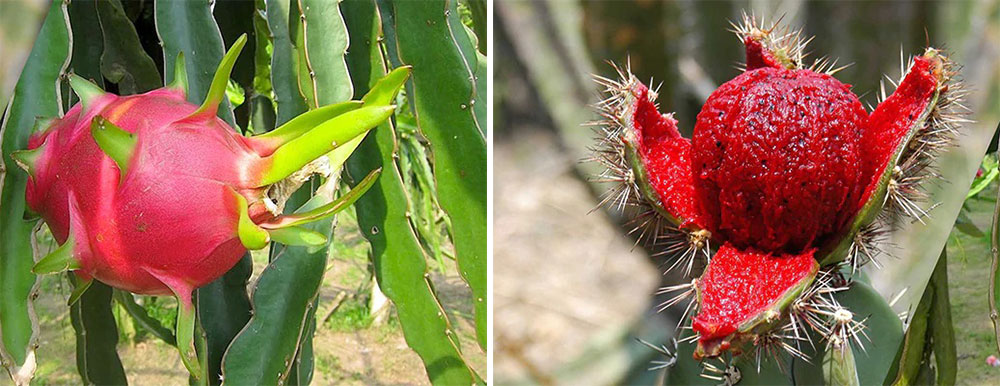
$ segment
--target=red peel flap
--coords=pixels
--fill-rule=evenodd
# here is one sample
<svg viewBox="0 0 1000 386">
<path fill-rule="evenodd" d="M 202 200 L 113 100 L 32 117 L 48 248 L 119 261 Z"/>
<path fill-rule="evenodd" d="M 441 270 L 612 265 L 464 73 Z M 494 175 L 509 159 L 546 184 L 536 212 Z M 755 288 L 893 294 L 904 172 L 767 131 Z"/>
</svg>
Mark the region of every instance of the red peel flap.
<svg viewBox="0 0 1000 386">
<path fill-rule="evenodd" d="M 727 243 L 720 248 L 698 281 L 699 301 L 699 312 L 693 319 L 692 328 L 700 335 L 699 346 L 696 355 L 705 356 L 714 356 L 729 348 L 734 334 L 750 332 L 756 326 L 777 320 L 789 305 L 815 277 L 819 267 L 813 256 L 813 249 L 800 254 L 775 255 L 749 250 L 739 250 Z"/>
<path fill-rule="evenodd" d="M 661 114 L 653 101 L 655 97 L 645 85 L 636 81 L 631 91 L 635 99 L 629 115 L 629 122 L 634 135 L 641 168 L 636 168 L 639 184 L 647 184 L 643 189 L 649 188 L 655 193 L 662 208 L 671 215 L 678 224 L 699 223 L 694 198 L 694 187 L 690 157 L 691 141 L 681 136 L 677 128 L 677 121 L 670 115 Z"/>
<path fill-rule="evenodd" d="M 913 131 L 919 129 L 918 121 L 925 118 L 924 113 L 934 97 L 938 88 L 943 64 L 941 58 L 920 56 L 914 59 L 914 63 L 897 89 L 870 114 L 862 138 L 864 178 L 867 187 L 860 205 L 864 204 L 878 185 L 884 170 L 893 160 L 901 141 Z"/>
</svg>

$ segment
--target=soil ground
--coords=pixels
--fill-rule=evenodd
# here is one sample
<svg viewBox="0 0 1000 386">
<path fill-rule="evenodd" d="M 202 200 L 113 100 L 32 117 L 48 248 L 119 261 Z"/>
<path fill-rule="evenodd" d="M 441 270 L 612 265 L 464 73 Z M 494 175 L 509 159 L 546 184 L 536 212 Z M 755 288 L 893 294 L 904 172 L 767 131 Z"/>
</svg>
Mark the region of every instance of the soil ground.
<svg viewBox="0 0 1000 386">
<path fill-rule="evenodd" d="M 425 385 L 429 383 L 421 359 L 408 347 L 394 312 L 382 323 L 374 323 L 368 312 L 368 292 L 357 293 L 358 288 L 368 288 L 368 244 L 358 233 L 353 213 L 341 213 L 321 292 L 317 315 L 321 317 L 331 309 L 340 292 L 346 291 L 347 295 L 335 313 L 317 329 L 314 342 L 315 368 L 312 384 L 321 385 L 336 384 L 353 385 L 392 384 Z M 79 384 L 80 378 L 76 371 L 75 352 L 75 337 L 65 302 L 72 290 L 64 276 L 56 275 L 43 278 L 41 295 L 36 303 L 41 324 L 40 361 L 34 384 Z M 121 328 L 118 350 L 130 384 L 143 385 L 187 385 L 187 375 L 176 349 L 147 334 L 138 335 L 126 316 L 119 324 L 128 326 Z M 463 351 L 479 374 L 486 375 L 485 353 L 476 344 L 469 289 L 459 276 L 453 261 L 447 260 L 444 273 L 432 271 L 432 280 L 446 310 L 453 310 L 451 318 L 460 338 Z M 255 276 L 266 266 L 267 254 L 255 254 Z M 172 312 L 172 302 L 163 302 L 159 311 Z M 0 380 L 0 385 L 11 383 L 5 374 Z"/>
<path fill-rule="evenodd" d="M 499 384 L 526 379 L 545 383 L 553 371 L 585 352 L 594 337 L 625 327 L 645 311 L 659 276 L 645 257 L 628 242 L 600 211 L 587 214 L 597 204 L 586 184 L 578 178 L 573 169 L 574 161 L 561 152 L 553 135 L 549 132 L 523 130 L 518 132 L 516 142 L 497 142 L 494 146 L 494 302 L 495 380 Z"/>
</svg>

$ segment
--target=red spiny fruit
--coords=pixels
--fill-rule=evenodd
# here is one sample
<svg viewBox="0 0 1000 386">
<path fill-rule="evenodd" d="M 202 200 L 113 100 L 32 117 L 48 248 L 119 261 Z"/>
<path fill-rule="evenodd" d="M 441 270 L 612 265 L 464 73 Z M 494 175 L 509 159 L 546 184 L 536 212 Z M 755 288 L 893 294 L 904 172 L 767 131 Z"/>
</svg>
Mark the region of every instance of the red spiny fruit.
<svg viewBox="0 0 1000 386">
<path fill-rule="evenodd" d="M 608 97 L 597 105 L 604 119 L 594 159 L 607 166 L 602 179 L 620 183 L 607 197 L 613 208 L 637 208 L 629 213 L 653 247 L 676 257 L 670 268 L 681 266 L 689 273 L 701 255 L 708 259 L 704 273 L 690 283 L 664 288 L 663 293 L 684 290 L 664 304 L 664 309 L 696 293 L 697 306 L 691 329 L 699 336 L 695 357 L 715 357 L 727 351 L 741 353 L 745 344 L 772 345 L 784 338 L 775 331 L 810 327 L 827 336 L 836 329 L 823 326 L 857 322 L 831 319 L 831 315 L 853 315 L 828 294 L 849 281 L 840 280 L 843 264 L 856 267 L 874 258 L 872 244 L 901 215 L 927 215 L 914 201 L 920 198 L 918 186 L 937 149 L 948 144 L 956 129 L 952 107 L 960 104 L 949 60 L 932 47 L 913 59 L 896 91 L 869 114 L 848 86 L 832 77 L 838 70 L 825 61 L 808 68 L 802 66 L 803 41 L 798 34 L 764 28 L 746 16 L 737 32 L 747 51 L 747 69 L 712 92 L 698 116 L 691 141 L 681 136 L 672 115 L 660 113 L 655 104 L 656 95 L 626 69 L 618 69 L 620 80 L 597 77 Z M 791 343 L 776 343 L 795 355 L 804 355 Z M 711 244 L 721 247 L 712 255 Z"/>
<path fill-rule="evenodd" d="M 859 142 L 867 114 L 848 86 L 825 74 L 818 74 L 810 70 L 765 67 L 743 73 L 722 85 L 709 97 L 698 116 L 694 131 L 692 157 L 696 195 L 708 229 L 738 247 L 752 247 L 770 251 L 798 252 L 842 228 L 852 216 L 857 200 L 857 192 L 852 191 L 857 184 L 860 171 Z"/>
</svg>

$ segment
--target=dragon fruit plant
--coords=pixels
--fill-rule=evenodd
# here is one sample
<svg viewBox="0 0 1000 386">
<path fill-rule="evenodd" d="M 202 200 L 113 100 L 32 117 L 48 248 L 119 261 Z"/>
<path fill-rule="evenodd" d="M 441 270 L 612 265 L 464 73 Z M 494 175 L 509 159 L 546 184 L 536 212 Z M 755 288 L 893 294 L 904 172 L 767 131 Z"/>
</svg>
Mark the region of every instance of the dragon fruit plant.
<svg viewBox="0 0 1000 386">
<path fill-rule="evenodd" d="M 939 50 L 930 47 L 910 59 L 894 92 L 886 96 L 884 85 L 877 108 L 866 110 L 848 85 L 835 79 L 835 63 L 824 59 L 808 67 L 803 61 L 805 41 L 799 33 L 762 26 L 746 15 L 735 31 L 746 48 L 746 65 L 742 73 L 713 91 L 697 116 L 692 139 L 682 137 L 671 114 L 659 113 L 655 92 L 625 69 L 618 68 L 619 80 L 597 77 L 607 95 L 597 106 L 604 120 L 597 122 L 599 138 L 592 157 L 607 168 L 598 178 L 616 183 L 602 203 L 630 214 L 637 237 L 671 259 L 668 270 L 681 269 L 691 282 L 661 289 L 660 294 L 674 294 L 662 306 L 662 310 L 692 298 L 681 319 L 693 333 L 682 341 L 694 341 L 694 360 L 749 353 L 755 355 L 759 372 L 761 357 L 785 352 L 809 361 L 800 344 L 821 335 L 838 376 L 857 381 L 850 346 L 864 344 L 866 320 L 838 302 L 832 294 L 849 289 L 856 269 L 869 262 L 879 265 L 877 241 L 903 219 L 919 221 L 928 214 L 919 203 L 926 198 L 919 184 L 936 173 L 929 166 L 940 148 L 948 146 L 962 120 L 957 112 L 962 91 L 955 80 L 955 65 Z"/>
<path fill-rule="evenodd" d="M 329 105 L 300 116 L 266 134 L 244 138 L 216 115 L 232 68 L 247 38 L 243 36 L 230 49 L 217 71 L 205 102 L 200 106 L 186 102 L 184 58 L 177 62 L 174 84 L 139 95 L 119 97 L 74 74 L 68 81 L 81 100 L 62 119 L 40 119 L 27 149 L 11 155 L 30 176 L 26 191 L 27 209 L 43 218 L 60 246 L 36 263 L 32 271 L 39 274 L 73 271 L 82 283 L 70 299 L 70 304 L 95 280 L 136 294 L 176 296 L 179 302 L 178 343 L 185 364 L 194 375 L 200 373 L 192 345 L 195 317 L 191 292 L 225 274 L 247 251 L 265 248 L 272 239 L 288 245 L 324 246 L 326 237 L 301 225 L 331 216 L 351 203 L 373 183 L 377 170 L 342 198 L 307 212 L 285 215 L 279 210 L 287 197 L 271 197 L 274 184 L 302 184 L 289 177 L 387 119 L 396 106 L 355 101 Z M 393 93 L 401 87 L 409 70 L 381 85 Z"/>
<path fill-rule="evenodd" d="M 437 384 L 473 384 L 482 382 L 475 364 L 486 355 L 486 290 L 486 59 L 485 12 L 482 1 L 328 1 L 324 0 L 186 1 L 51 0 L 0 124 L 0 322 L 0 365 L 16 386 L 62 379 L 75 369 L 84 384 L 127 384 L 126 368 L 119 355 L 119 331 L 137 327 L 178 352 L 193 384 L 309 384 L 317 357 L 330 348 L 312 345 L 332 307 L 320 296 L 326 282 L 345 278 L 325 274 L 340 251 L 332 242 L 338 211 L 353 208 L 347 220 L 370 247 L 371 294 L 387 297 L 407 345 L 423 363 L 428 381 Z M 471 289 L 460 301 L 474 310 L 475 342 L 455 328 L 452 304 L 440 301 L 428 270 L 428 254 L 434 246 L 451 245 L 455 271 Z M 42 339 L 51 312 L 68 316 L 74 332 L 75 356 L 50 356 L 52 341 Z M 177 297 L 176 324 L 163 322 L 162 303 L 133 295 Z M 51 299 L 69 300 L 69 306 L 52 308 Z M 399 147 L 406 134 L 415 140 Z"/>
</svg>

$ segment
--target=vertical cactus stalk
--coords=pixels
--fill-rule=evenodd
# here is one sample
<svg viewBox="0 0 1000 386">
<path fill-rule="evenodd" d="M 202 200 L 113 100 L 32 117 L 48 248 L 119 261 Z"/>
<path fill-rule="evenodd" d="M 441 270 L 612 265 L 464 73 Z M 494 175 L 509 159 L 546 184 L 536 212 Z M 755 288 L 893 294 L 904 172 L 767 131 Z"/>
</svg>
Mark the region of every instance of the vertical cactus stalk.
<svg viewBox="0 0 1000 386">
<path fill-rule="evenodd" d="M 446 311 L 442 307 L 432 287 L 426 267 L 427 259 L 409 219 L 409 195 L 396 160 L 399 156 L 394 122 L 385 122 L 362 142 L 357 151 L 347 162 L 347 170 L 355 178 L 379 167 L 383 168 L 383 174 L 371 191 L 359 200 L 356 205 L 359 226 L 363 235 L 371 245 L 374 271 L 380 289 L 394 302 L 407 344 L 419 355 L 424 364 L 430 381 L 435 384 L 470 384 L 481 381 L 478 375 L 469 367 L 455 341 L 456 336 L 451 328 Z M 366 90 L 378 88 L 378 80 L 388 72 L 388 67 L 400 64 L 394 57 L 397 39 L 393 5 L 387 2 L 377 2 L 378 9 L 371 2 L 350 0 L 343 7 L 353 41 L 347 59 L 353 78 L 356 95 L 367 92 L 366 101 L 387 103 L 395 98 L 393 94 Z M 385 76 L 403 84 L 411 69 L 397 68 Z"/>
<path fill-rule="evenodd" d="M 487 90 L 478 90 L 476 75 L 478 64 L 477 50 L 459 19 L 456 3 L 443 1 L 392 1 L 394 10 L 396 38 L 401 62 L 414 67 L 412 92 L 407 95 L 414 109 L 419 129 L 429 141 L 435 160 L 435 176 L 440 203 L 451 219 L 454 244 L 460 273 L 472 290 L 476 321 L 477 341 L 482 349 L 486 347 L 486 212 L 486 172 L 485 117 L 478 116 L 475 104 L 486 102 L 480 98 Z"/>
<path fill-rule="evenodd" d="M 16 384 L 28 384 L 34 376 L 36 368 L 36 350 L 38 346 L 38 322 L 33 303 L 36 294 L 38 279 L 30 270 L 33 264 L 32 235 L 36 221 L 24 221 L 26 205 L 23 192 L 29 175 L 14 166 L 16 161 L 10 155 L 16 150 L 25 148 L 38 117 L 56 117 L 61 115 L 59 80 L 70 60 L 72 41 L 66 2 L 53 1 L 34 46 L 31 55 L 26 63 L 7 108 L 2 126 L 2 160 L 5 170 L 0 197 L 0 285 L 4 288 L 0 300 L 0 360 Z"/>
</svg>

